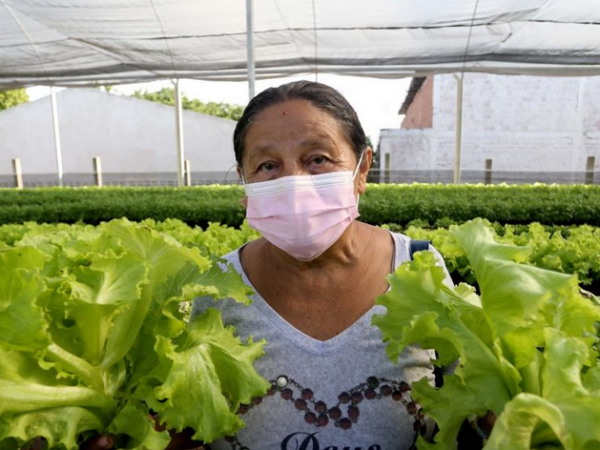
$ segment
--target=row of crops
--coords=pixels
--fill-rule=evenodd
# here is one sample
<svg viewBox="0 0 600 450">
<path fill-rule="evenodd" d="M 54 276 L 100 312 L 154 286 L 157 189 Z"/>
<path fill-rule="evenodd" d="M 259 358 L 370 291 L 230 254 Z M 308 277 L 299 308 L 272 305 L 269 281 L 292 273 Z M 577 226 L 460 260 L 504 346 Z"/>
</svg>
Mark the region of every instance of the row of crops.
<svg viewBox="0 0 600 450">
<path fill-rule="evenodd" d="M 537 222 L 547 225 L 587 225 L 600 226 L 600 186 L 592 185 L 578 186 L 516 185 L 413 185 L 370 185 L 360 200 L 361 220 L 372 225 L 393 224 L 405 226 L 412 222 L 424 226 L 445 226 L 479 217 L 503 224 L 527 224 Z M 0 196 L 0 224 L 19 223 L 30 221 L 41 223 L 83 223 L 96 225 L 114 218 L 126 217 L 134 222 L 150 218 L 160 221 L 176 218 L 190 225 L 206 226 L 212 222 L 238 227 L 243 223 L 245 213 L 240 201 L 243 195 L 242 186 L 210 186 L 175 189 L 169 188 L 54 188 L 22 190 L 3 190 Z"/>
<path fill-rule="evenodd" d="M 190 319 L 190 302 L 197 297 L 231 298 L 246 304 L 251 292 L 236 274 L 219 269 L 218 257 L 259 236 L 243 222 L 242 191 L 236 186 L 181 189 L 48 189 L 0 192 L 0 319 L 0 450 L 23 448 L 35 438 L 43 437 L 44 448 L 72 450 L 98 432 L 114 434 L 117 448 L 163 450 L 169 442 L 168 431 L 154 427 L 148 417 L 156 413 L 166 429 L 192 429 L 194 438 L 206 442 L 233 434 L 244 424 L 235 411 L 262 396 L 270 385 L 253 370 L 253 362 L 263 354 L 264 341 L 241 342 L 215 311 Z M 463 421 L 492 411 L 498 418 L 485 449 L 600 449 L 600 396 L 599 335 L 600 307 L 594 293 L 600 292 L 600 191 L 593 186 L 577 187 L 529 186 L 412 186 L 370 186 L 361 203 L 362 220 L 420 239 L 429 239 L 442 252 L 456 287 L 444 285 L 442 272 L 429 252 L 419 254 L 389 279 L 393 290 L 378 300 L 389 312 L 373 321 L 381 330 L 392 358 L 413 342 L 436 350 L 444 366 L 460 359 L 461 363 L 438 390 L 421 381 L 413 386 L 413 396 L 440 428 L 435 445 L 419 441 L 419 449 L 454 449 L 457 433 Z"/>
<path fill-rule="evenodd" d="M 531 265 L 564 273 L 576 274 L 581 285 L 593 292 L 600 292 L 600 228 L 587 225 L 575 226 L 547 226 L 537 223 L 526 225 L 505 225 L 487 222 L 493 231 L 496 240 L 506 244 L 529 248 L 531 251 L 524 262 Z M 171 237 L 184 246 L 198 249 L 204 257 L 221 256 L 258 237 L 259 233 L 248 227 L 245 222 L 238 228 L 212 223 L 205 228 L 190 226 L 178 219 L 169 219 L 159 222 L 149 218 L 138 223 L 143 227 Z M 81 236 L 105 229 L 108 224 L 104 223 L 99 226 L 80 224 L 39 224 L 32 221 L 21 224 L 0 225 L 0 249 L 16 245 L 27 246 L 37 246 L 39 240 L 46 241 L 50 236 L 55 243 L 65 239 L 77 240 Z M 394 224 L 383 224 L 384 228 L 404 233 L 414 239 L 430 240 L 441 252 L 455 283 L 466 282 L 472 285 L 476 284 L 475 276 L 464 251 L 452 244 L 449 228 L 427 228 L 410 225 L 405 227 Z"/>
</svg>

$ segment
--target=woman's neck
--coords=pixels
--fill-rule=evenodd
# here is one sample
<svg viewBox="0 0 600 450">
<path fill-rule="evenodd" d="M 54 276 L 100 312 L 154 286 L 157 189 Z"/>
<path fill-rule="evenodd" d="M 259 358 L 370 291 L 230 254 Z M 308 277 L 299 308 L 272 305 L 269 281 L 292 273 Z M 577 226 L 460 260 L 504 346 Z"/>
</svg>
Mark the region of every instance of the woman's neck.
<svg viewBox="0 0 600 450">
<path fill-rule="evenodd" d="M 291 256 L 267 241 L 263 248 L 264 256 L 267 261 L 279 267 L 287 267 L 291 270 L 303 272 L 312 272 L 316 270 L 323 270 L 329 268 L 337 268 L 354 264 L 356 262 L 361 260 L 368 251 L 373 234 L 370 226 L 354 220 L 335 243 L 321 255 L 310 261 L 300 261 Z"/>
</svg>

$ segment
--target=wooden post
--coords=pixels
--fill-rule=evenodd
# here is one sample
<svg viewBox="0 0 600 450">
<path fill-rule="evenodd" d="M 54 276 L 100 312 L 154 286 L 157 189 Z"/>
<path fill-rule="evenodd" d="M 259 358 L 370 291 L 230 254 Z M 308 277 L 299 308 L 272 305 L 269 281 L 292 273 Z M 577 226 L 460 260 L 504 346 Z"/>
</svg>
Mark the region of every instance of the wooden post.
<svg viewBox="0 0 600 450">
<path fill-rule="evenodd" d="M 103 186 L 102 172 L 101 165 L 101 161 L 100 157 L 94 157 L 93 160 L 95 185 L 99 187 Z"/>
<path fill-rule="evenodd" d="M 486 159 L 485 162 L 485 179 L 484 183 L 487 185 L 492 183 L 492 159 Z"/>
<path fill-rule="evenodd" d="M 187 186 L 191 186 L 191 167 L 190 160 L 185 160 L 185 165 L 184 163 L 185 169 L 185 181 L 184 185 Z"/>
<path fill-rule="evenodd" d="M 15 185 L 17 189 L 23 189 L 23 183 L 22 170 L 21 165 L 20 158 L 15 158 L 11 161 L 13 162 L 13 166 L 15 179 Z"/>
<path fill-rule="evenodd" d="M 391 159 L 391 155 L 389 152 L 385 154 L 385 158 L 384 162 L 385 164 L 385 168 L 384 183 L 390 183 L 390 169 Z"/>
<path fill-rule="evenodd" d="M 594 177 L 595 157 L 590 155 L 587 159 L 586 166 L 586 172 L 585 183 L 588 184 L 594 184 Z"/>
</svg>

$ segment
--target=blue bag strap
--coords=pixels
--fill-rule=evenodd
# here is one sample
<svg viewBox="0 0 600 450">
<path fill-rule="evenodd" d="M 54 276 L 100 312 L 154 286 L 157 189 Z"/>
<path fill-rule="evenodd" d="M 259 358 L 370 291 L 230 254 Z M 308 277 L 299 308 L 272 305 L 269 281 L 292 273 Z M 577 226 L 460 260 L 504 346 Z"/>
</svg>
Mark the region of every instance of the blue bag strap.
<svg viewBox="0 0 600 450">
<path fill-rule="evenodd" d="M 412 238 L 409 244 L 409 252 L 410 260 L 414 259 L 413 258 L 413 255 L 415 252 L 428 250 L 430 245 L 431 241 L 427 240 L 412 240 Z"/>
<path fill-rule="evenodd" d="M 411 240 L 409 246 L 409 253 L 411 261 L 415 252 L 428 250 L 430 245 L 431 241 L 427 240 Z M 443 385 L 443 369 L 438 366 L 434 366 L 433 372 L 435 380 L 435 386 L 438 388 Z M 439 357 L 436 351 L 436 358 Z"/>
</svg>

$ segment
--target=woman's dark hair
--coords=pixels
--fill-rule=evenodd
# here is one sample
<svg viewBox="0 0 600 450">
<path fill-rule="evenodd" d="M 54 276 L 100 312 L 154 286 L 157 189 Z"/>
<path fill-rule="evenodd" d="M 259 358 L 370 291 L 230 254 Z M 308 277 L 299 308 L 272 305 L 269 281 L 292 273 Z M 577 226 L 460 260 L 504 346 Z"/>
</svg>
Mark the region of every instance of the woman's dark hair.
<svg viewBox="0 0 600 450">
<path fill-rule="evenodd" d="M 339 123 L 346 138 L 351 145 L 358 159 L 367 146 L 366 136 L 355 111 L 345 98 L 337 91 L 329 86 L 320 83 L 307 81 L 297 81 L 270 88 L 262 92 L 253 98 L 247 106 L 235 129 L 233 139 L 236 161 L 241 166 L 246 134 L 254 119 L 260 112 L 273 105 L 296 99 L 303 99 L 308 101 L 314 106 L 330 114 Z"/>
</svg>

